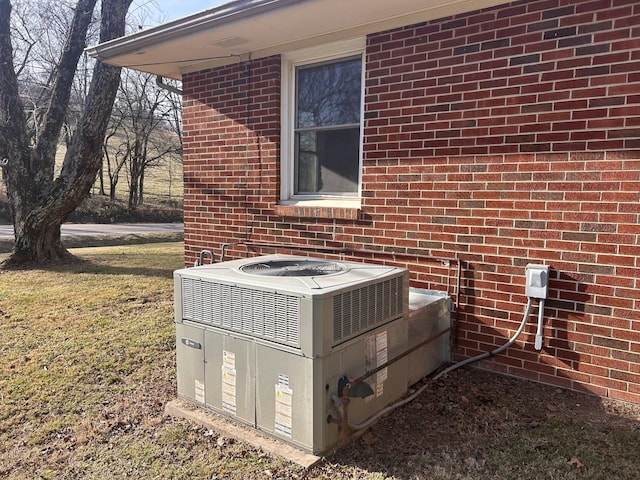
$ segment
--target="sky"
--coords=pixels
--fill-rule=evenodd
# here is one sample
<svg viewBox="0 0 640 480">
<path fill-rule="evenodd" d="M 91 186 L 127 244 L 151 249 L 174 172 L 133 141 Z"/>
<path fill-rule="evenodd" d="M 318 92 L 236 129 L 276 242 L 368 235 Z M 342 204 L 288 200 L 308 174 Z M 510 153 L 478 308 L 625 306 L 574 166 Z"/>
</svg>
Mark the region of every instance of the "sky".
<svg viewBox="0 0 640 480">
<path fill-rule="evenodd" d="M 157 8 L 158 12 L 157 16 L 162 18 L 166 21 L 173 20 L 179 18 L 229 2 L 231 0 L 155 0 L 155 4 Z"/>
</svg>

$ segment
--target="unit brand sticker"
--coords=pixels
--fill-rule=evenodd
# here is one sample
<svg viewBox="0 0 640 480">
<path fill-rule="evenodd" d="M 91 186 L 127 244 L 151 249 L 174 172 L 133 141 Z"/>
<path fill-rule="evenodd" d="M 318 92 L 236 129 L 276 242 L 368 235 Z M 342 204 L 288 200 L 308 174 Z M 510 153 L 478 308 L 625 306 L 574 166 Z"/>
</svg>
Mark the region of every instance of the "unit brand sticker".
<svg viewBox="0 0 640 480">
<path fill-rule="evenodd" d="M 364 348 L 365 346 L 365 370 L 368 371 L 374 370 L 377 365 L 376 360 L 376 340 L 374 335 L 370 335 L 365 338 Z M 370 376 L 365 380 L 370 386 L 372 390 L 377 391 L 376 378 L 378 376 Z M 365 398 L 365 403 L 370 401 L 375 397 L 371 395 Z"/>
</svg>

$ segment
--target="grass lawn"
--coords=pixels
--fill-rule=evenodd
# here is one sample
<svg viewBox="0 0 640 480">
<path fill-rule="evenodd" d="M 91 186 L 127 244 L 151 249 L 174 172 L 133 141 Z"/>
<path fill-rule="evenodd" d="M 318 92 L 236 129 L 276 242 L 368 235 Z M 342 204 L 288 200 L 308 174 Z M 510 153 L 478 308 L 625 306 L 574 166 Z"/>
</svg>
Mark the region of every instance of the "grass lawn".
<svg viewBox="0 0 640 480">
<path fill-rule="evenodd" d="M 181 242 L 72 249 L 82 262 L 35 271 L 0 271 L 0 479 L 109 479 L 120 478 L 157 479 L 295 479 L 558 479 L 640 479 L 640 408 L 470 369 L 460 369 L 447 378 L 433 383 L 413 402 L 387 416 L 364 435 L 308 471 L 211 431 L 163 415 L 164 404 L 175 397 L 175 350 L 172 271 L 183 266 Z"/>
</svg>

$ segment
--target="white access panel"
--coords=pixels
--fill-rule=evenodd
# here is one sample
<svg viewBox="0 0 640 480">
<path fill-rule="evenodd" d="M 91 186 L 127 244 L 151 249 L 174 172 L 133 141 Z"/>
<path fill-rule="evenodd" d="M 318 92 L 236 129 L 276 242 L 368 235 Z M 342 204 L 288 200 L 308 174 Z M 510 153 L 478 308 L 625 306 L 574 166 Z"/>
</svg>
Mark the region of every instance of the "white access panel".
<svg viewBox="0 0 640 480">
<path fill-rule="evenodd" d="M 252 338 L 234 336 L 207 329 L 204 336 L 206 348 L 205 357 L 206 364 L 205 377 L 206 406 L 219 413 L 231 416 L 238 420 L 251 426 L 255 426 L 255 345 Z"/>
<path fill-rule="evenodd" d="M 201 405 L 205 405 L 205 350 L 204 335 L 205 331 L 201 328 L 182 324 L 176 324 L 176 342 L 177 376 L 178 396 Z"/>
</svg>

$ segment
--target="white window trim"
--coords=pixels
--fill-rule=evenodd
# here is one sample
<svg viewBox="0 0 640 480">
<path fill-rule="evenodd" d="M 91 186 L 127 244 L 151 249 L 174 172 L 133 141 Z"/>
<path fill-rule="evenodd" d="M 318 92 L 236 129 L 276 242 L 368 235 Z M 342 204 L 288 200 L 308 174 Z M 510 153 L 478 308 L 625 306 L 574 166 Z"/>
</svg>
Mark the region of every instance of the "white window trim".
<svg viewBox="0 0 640 480">
<path fill-rule="evenodd" d="M 286 53 L 282 56 L 281 89 L 281 179 L 280 204 L 287 205 L 310 206 L 324 206 L 354 208 L 359 208 L 361 204 L 362 172 L 362 154 L 364 117 L 365 60 L 364 55 L 366 44 L 366 37 L 359 37 L 354 39 L 316 46 Z M 294 195 L 294 137 L 293 133 L 295 118 L 295 70 L 297 66 L 342 58 L 357 55 L 362 55 L 362 74 L 360 147 L 358 190 L 357 195 L 353 196 L 309 195 Z"/>
</svg>

